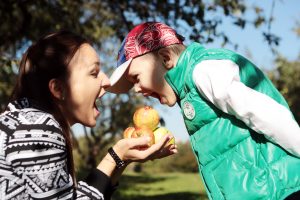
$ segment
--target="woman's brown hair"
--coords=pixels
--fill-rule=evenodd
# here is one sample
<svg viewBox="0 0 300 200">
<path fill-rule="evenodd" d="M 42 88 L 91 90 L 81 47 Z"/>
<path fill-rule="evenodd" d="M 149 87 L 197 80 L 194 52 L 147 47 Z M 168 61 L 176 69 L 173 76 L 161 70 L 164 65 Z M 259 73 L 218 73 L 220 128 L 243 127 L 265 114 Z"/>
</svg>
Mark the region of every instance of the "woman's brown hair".
<svg viewBox="0 0 300 200">
<path fill-rule="evenodd" d="M 41 38 L 34 44 L 30 46 L 24 54 L 20 63 L 19 73 L 16 84 L 11 97 L 11 101 L 17 100 L 24 97 L 38 103 L 39 106 L 54 116 L 61 126 L 64 137 L 66 141 L 67 151 L 67 160 L 69 172 L 73 178 L 75 184 L 76 184 L 72 151 L 72 143 L 70 130 L 70 126 L 57 104 L 49 89 L 48 83 L 52 79 L 56 79 L 65 84 L 68 77 L 68 65 L 76 52 L 82 44 L 89 43 L 86 39 L 78 35 L 68 31 L 59 31 L 47 35 Z"/>
</svg>

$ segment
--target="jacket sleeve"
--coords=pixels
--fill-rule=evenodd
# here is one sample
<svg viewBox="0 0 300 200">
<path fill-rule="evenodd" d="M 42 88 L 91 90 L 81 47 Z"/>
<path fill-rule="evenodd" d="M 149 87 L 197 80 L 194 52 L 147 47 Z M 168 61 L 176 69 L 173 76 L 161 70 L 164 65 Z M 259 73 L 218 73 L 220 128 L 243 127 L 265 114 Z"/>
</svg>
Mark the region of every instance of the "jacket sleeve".
<svg viewBox="0 0 300 200">
<path fill-rule="evenodd" d="M 298 157 L 300 157 L 300 129 L 291 112 L 285 107 L 274 100 L 270 97 L 262 93 L 256 91 L 246 86 L 240 81 L 239 72 L 239 68 L 235 63 L 230 60 L 206 60 L 198 63 L 193 72 L 193 80 L 201 95 L 212 103 L 221 110 L 226 113 L 233 115 L 245 123 L 249 127 L 258 133 L 263 134 L 266 138 L 275 143 L 278 144 L 286 150 Z"/>
</svg>

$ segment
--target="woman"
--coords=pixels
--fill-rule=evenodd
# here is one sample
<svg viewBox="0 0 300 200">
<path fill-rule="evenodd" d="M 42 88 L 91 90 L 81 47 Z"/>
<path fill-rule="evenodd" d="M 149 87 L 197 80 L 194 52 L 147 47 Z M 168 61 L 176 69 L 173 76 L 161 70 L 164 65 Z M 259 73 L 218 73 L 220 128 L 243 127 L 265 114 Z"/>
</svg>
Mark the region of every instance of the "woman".
<svg viewBox="0 0 300 200">
<path fill-rule="evenodd" d="M 104 95 L 106 87 L 110 85 L 108 78 L 100 69 L 100 63 L 98 55 L 86 39 L 67 31 L 60 31 L 41 38 L 36 44 L 31 45 L 23 56 L 20 64 L 19 75 L 10 101 L 5 112 L 0 115 L 0 199 L 109 199 L 120 176 L 129 162 L 136 161 L 144 162 L 150 159 L 160 158 L 174 154 L 177 150 L 174 145 L 164 148 L 165 144 L 170 140 L 172 136 L 166 136 L 158 143 L 143 151 L 139 151 L 136 147 L 147 145 L 149 138 L 123 139 L 117 142 L 94 170 L 90 173 L 85 182 L 81 181 L 77 183 L 74 174 L 70 128 L 73 124 L 78 123 L 91 127 L 96 126 L 96 119 L 100 114 L 95 104 L 96 100 Z"/>
</svg>

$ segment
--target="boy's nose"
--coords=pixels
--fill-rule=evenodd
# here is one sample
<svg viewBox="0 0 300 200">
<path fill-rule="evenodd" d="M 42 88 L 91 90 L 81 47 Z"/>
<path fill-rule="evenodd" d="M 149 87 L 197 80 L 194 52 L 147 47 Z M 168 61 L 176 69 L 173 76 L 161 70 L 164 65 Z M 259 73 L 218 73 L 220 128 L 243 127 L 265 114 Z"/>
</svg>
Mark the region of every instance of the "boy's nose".
<svg viewBox="0 0 300 200">
<path fill-rule="evenodd" d="M 103 72 L 99 72 L 101 73 L 101 80 L 100 87 L 104 88 L 104 89 L 110 86 L 110 81 L 106 74 L 103 73 Z"/>
</svg>

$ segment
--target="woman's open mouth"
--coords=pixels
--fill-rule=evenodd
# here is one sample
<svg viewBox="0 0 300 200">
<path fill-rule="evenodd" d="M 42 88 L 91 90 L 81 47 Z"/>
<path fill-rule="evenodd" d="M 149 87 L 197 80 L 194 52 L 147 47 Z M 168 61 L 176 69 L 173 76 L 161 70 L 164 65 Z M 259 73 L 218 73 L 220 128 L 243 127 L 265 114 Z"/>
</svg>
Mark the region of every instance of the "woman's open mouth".
<svg viewBox="0 0 300 200">
<path fill-rule="evenodd" d="M 96 112 L 97 116 L 98 115 L 100 114 L 101 102 L 99 98 L 98 97 L 94 103 L 94 108 Z"/>
</svg>

